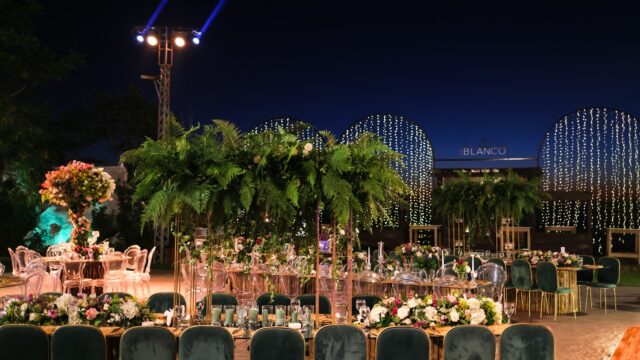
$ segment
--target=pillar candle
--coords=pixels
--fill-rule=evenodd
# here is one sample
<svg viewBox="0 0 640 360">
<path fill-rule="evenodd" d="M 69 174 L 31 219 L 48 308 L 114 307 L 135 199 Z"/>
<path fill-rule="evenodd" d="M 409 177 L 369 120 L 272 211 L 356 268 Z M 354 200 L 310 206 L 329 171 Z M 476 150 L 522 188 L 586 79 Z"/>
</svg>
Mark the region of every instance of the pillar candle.
<svg viewBox="0 0 640 360">
<path fill-rule="evenodd" d="M 292 311 L 291 314 L 291 322 L 293 323 L 297 323 L 298 321 L 298 311 Z"/>
<path fill-rule="evenodd" d="M 262 314 L 262 325 L 264 326 L 268 326 L 269 324 L 268 313 L 269 315 L 268 309 L 264 309 L 263 307 Z"/>
</svg>

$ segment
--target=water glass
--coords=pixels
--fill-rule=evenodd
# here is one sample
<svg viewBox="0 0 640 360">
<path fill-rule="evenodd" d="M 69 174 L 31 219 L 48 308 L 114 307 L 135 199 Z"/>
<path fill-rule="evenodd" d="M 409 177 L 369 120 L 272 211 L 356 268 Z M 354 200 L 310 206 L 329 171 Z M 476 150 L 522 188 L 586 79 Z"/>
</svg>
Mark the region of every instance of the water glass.
<svg viewBox="0 0 640 360">
<path fill-rule="evenodd" d="M 211 324 L 216 326 L 220 326 L 221 324 L 222 305 L 213 305 L 211 308 Z"/>
<path fill-rule="evenodd" d="M 315 311 L 315 309 L 314 305 L 306 305 L 302 307 L 303 317 L 303 322 L 305 325 L 309 325 L 313 323 L 313 315 Z"/>
<path fill-rule="evenodd" d="M 512 302 L 508 302 L 504 304 L 504 311 L 508 318 L 508 323 L 511 323 L 511 317 L 515 312 L 515 304 Z"/>
<path fill-rule="evenodd" d="M 284 326 L 286 321 L 286 306 L 282 305 L 276 305 L 275 308 L 275 326 Z"/>
<path fill-rule="evenodd" d="M 270 326 L 271 323 L 269 319 L 269 314 L 274 314 L 274 306 L 272 305 L 262 305 L 262 326 L 265 327 Z"/>
<path fill-rule="evenodd" d="M 363 307 L 367 306 L 366 305 L 366 303 L 365 299 L 356 299 L 355 304 L 357 312 L 358 311 Z"/>
<path fill-rule="evenodd" d="M 345 304 L 338 304 L 336 305 L 335 306 L 335 316 L 336 324 L 345 324 L 349 323 L 348 319 L 347 308 Z"/>
</svg>

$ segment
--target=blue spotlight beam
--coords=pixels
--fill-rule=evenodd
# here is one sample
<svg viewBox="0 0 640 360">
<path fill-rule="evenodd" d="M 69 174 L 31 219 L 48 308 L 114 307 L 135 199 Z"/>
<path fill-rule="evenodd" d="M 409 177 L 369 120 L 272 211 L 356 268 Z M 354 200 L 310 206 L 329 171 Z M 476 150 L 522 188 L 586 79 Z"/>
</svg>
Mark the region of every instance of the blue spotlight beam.
<svg viewBox="0 0 640 360">
<path fill-rule="evenodd" d="M 142 33 L 142 35 L 146 35 L 146 34 L 153 25 L 155 21 L 168 2 L 168 0 L 162 0 L 156 9 L 147 23 Z"/>
<path fill-rule="evenodd" d="M 197 37 L 200 38 L 205 32 L 219 12 L 226 1 L 227 0 L 220 0 L 210 15 L 201 29 Z"/>
</svg>

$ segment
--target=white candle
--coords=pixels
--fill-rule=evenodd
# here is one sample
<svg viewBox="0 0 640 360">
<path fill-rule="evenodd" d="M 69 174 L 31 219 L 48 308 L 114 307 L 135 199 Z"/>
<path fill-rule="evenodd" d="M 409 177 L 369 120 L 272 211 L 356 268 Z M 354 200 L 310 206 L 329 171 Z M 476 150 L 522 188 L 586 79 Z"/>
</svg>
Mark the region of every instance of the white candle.
<svg viewBox="0 0 640 360">
<path fill-rule="evenodd" d="M 371 255 L 370 251 L 370 247 L 368 247 L 367 262 L 367 263 L 371 263 L 370 255 Z"/>
<path fill-rule="evenodd" d="M 441 258 L 442 266 L 443 268 L 445 264 L 444 260 L 445 262 L 444 257 L 444 250 L 442 250 L 441 253 Z"/>
<path fill-rule="evenodd" d="M 475 271 L 475 268 L 474 263 L 475 265 L 474 257 L 475 257 L 473 253 L 471 255 L 472 271 Z"/>
<path fill-rule="evenodd" d="M 564 253 L 565 253 L 565 247 L 561 247 L 561 251 L 559 252 Z"/>
</svg>

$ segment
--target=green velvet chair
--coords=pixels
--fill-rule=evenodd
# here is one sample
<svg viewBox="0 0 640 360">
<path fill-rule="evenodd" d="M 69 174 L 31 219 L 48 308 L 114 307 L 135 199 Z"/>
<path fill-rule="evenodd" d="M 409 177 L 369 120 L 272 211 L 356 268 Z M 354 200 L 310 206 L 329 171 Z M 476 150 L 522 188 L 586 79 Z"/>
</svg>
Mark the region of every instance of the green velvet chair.
<svg viewBox="0 0 640 360">
<path fill-rule="evenodd" d="M 250 346 L 250 360 L 303 360 L 305 355 L 305 342 L 302 334 L 298 331 L 292 329 L 280 327 L 268 327 L 257 330 L 252 336 Z"/>
<path fill-rule="evenodd" d="M 291 302 L 290 298 L 282 294 L 273 294 L 273 298 L 271 293 L 264 293 L 256 298 L 256 303 L 260 311 L 262 311 L 262 305 L 279 305 L 290 306 Z"/>
<path fill-rule="evenodd" d="M 520 259 L 516 259 L 512 261 L 511 270 L 511 278 L 512 284 L 515 289 L 515 304 L 517 309 L 518 299 L 518 294 L 522 293 L 527 293 L 527 303 L 528 315 L 531 316 L 531 293 L 537 294 L 539 292 L 539 288 L 533 282 L 533 278 L 531 266 L 527 261 Z M 522 303 L 524 308 L 525 299 L 523 294 L 522 295 Z"/>
<path fill-rule="evenodd" d="M 496 355 L 496 342 L 495 337 L 491 331 L 485 326 L 471 325 L 461 325 L 453 328 L 445 335 L 444 342 L 444 360 L 494 360 Z"/>
<path fill-rule="evenodd" d="M 375 295 L 358 295 L 352 297 L 352 314 L 354 315 L 358 315 L 359 313 L 358 309 L 356 309 L 356 300 L 360 299 L 364 299 L 368 308 L 372 309 L 374 305 L 382 301 L 383 300 L 379 297 Z"/>
<path fill-rule="evenodd" d="M 540 318 L 542 318 L 542 311 L 545 304 L 549 301 L 549 297 L 553 296 L 554 302 L 554 320 L 557 320 L 558 300 L 558 296 L 566 296 L 570 297 L 570 302 L 575 305 L 575 296 L 571 288 L 565 288 L 559 287 L 558 281 L 557 268 L 553 263 L 544 261 L 537 264 L 536 273 L 537 280 L 541 291 Z M 576 316 L 576 308 L 573 306 L 574 319 Z"/>
<path fill-rule="evenodd" d="M 594 270 L 586 269 L 581 270 L 577 271 L 578 299 L 579 310 L 581 310 L 581 286 L 587 286 L 594 281 Z M 583 265 L 595 265 L 595 260 L 593 256 L 587 255 L 580 255 Z M 587 308 L 587 298 L 585 295 L 585 311 Z"/>
<path fill-rule="evenodd" d="M 607 314 L 607 290 L 612 289 L 614 297 L 614 311 L 617 311 L 617 304 L 616 289 L 620 279 L 620 262 L 617 258 L 605 256 L 600 258 L 597 264 L 603 266 L 603 268 L 597 271 L 597 282 L 592 282 L 588 284 L 587 291 L 587 299 L 590 299 L 592 307 L 592 288 L 598 288 L 600 295 L 600 305 L 602 308 L 603 291 L 604 293 L 604 304 L 605 314 Z"/>
<path fill-rule="evenodd" d="M 545 326 L 529 324 L 516 324 L 508 327 L 502 334 L 500 338 L 500 360 L 553 360 L 555 356 L 554 336 L 550 329 Z"/>
<path fill-rule="evenodd" d="M 121 299 L 128 298 L 126 297 L 133 298 L 133 295 L 123 292 L 106 292 L 108 293 L 104 293 L 98 296 L 98 300 L 101 301 L 103 301 L 107 296 L 112 299 L 116 296 L 117 296 Z"/>
<path fill-rule="evenodd" d="M 446 255 L 444 258 L 445 265 L 447 263 L 448 263 L 459 260 L 459 257 L 454 255 Z"/>
<path fill-rule="evenodd" d="M 206 306 L 202 307 L 201 315 L 205 317 L 207 306 L 216 305 L 233 305 L 238 306 L 238 301 L 236 297 L 230 294 L 226 293 L 215 293 L 210 295 L 209 300 Z M 197 302 L 197 306 L 200 306 L 205 299 L 204 297 L 203 299 Z"/>
<path fill-rule="evenodd" d="M 199 325 L 201 326 L 191 326 L 184 330 L 180 336 L 179 343 L 179 360 L 233 360 L 234 356 L 234 341 L 233 337 L 229 331 L 222 327 Z"/>
<path fill-rule="evenodd" d="M 169 329 L 162 327 L 132 327 L 125 331 L 120 340 L 120 360 L 146 360 L 150 359 L 157 360 L 176 360 L 176 341 L 175 336 Z"/>
<path fill-rule="evenodd" d="M 389 327 L 383 330 L 378 336 L 376 342 L 376 360 L 424 360 L 430 358 L 430 339 L 424 330 L 414 327 L 398 326 L 396 327 Z"/>
<path fill-rule="evenodd" d="M 319 300 L 320 307 L 319 308 L 319 314 L 331 314 L 331 303 L 327 297 L 320 295 Z M 315 306 L 315 294 L 304 294 L 297 297 L 300 300 L 301 306 L 307 305 L 311 305 Z"/>
<path fill-rule="evenodd" d="M 58 328 L 51 334 L 51 360 L 104 360 L 106 357 L 106 340 L 104 335 L 97 327 L 84 325 L 66 325 Z"/>
<path fill-rule="evenodd" d="M 173 309 L 174 305 L 174 292 L 161 292 L 152 294 L 147 300 L 147 305 L 151 312 L 156 313 L 164 313 L 165 311 Z M 186 301 L 183 295 L 179 294 L 179 305 L 186 305 Z"/>
<path fill-rule="evenodd" d="M 316 334 L 314 340 L 314 360 L 332 360 L 336 359 L 347 360 L 366 360 L 367 356 L 367 341 L 366 336 L 363 330 L 353 325 L 328 325 L 319 329 Z"/>
<path fill-rule="evenodd" d="M 15 324 L 0 326 L 0 358 L 4 360 L 48 360 L 49 352 L 49 342 L 46 333 L 39 327 L 29 325 Z"/>
</svg>

